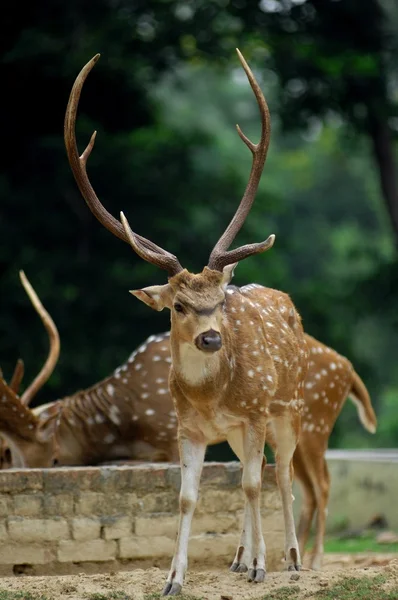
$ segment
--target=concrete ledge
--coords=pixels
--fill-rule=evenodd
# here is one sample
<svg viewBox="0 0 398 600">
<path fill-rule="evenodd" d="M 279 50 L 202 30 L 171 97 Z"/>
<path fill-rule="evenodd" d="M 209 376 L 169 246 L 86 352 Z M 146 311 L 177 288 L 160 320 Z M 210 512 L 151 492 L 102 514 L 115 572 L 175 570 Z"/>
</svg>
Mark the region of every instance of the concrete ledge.
<svg viewBox="0 0 398 600">
<path fill-rule="evenodd" d="M 180 468 L 177 464 L 156 464 L 145 465 L 15 470 L 0 472 L 0 575 L 26 571 L 30 573 L 65 573 L 77 566 L 82 570 L 88 565 L 91 572 L 107 569 L 129 568 L 145 561 L 147 565 L 168 564 L 171 560 L 177 529 Z M 244 497 L 241 487 L 241 468 L 238 462 L 226 463 L 206 463 L 203 470 L 199 500 L 193 523 L 189 556 L 191 564 L 208 564 L 217 558 L 221 564 L 231 562 L 239 540 L 244 504 Z M 263 484 L 262 514 L 269 570 L 280 569 L 283 546 L 283 518 L 273 465 L 266 467 Z"/>
</svg>

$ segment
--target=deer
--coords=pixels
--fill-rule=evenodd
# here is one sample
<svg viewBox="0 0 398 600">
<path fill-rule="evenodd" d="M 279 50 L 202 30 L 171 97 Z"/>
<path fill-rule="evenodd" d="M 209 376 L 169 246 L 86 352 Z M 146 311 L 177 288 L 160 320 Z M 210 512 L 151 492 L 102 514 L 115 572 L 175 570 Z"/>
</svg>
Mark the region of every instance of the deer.
<svg viewBox="0 0 398 600">
<path fill-rule="evenodd" d="M 252 166 L 249 179 L 241 201 L 231 221 L 211 252 L 208 263 L 200 273 L 192 273 L 183 268 L 177 257 L 148 239 L 133 232 L 123 212 L 118 222 L 102 205 L 89 180 L 86 166 L 95 142 L 95 131 L 81 157 L 78 152 L 75 128 L 78 104 L 85 80 L 99 58 L 98 54 L 83 67 L 73 85 L 65 115 L 64 140 L 71 169 L 81 193 L 90 209 L 100 222 L 115 235 L 128 243 L 140 258 L 166 271 L 168 283 L 130 291 L 134 296 L 155 310 L 169 309 L 171 314 L 170 343 L 172 361 L 169 376 L 169 387 L 178 420 L 178 441 L 181 467 L 180 514 L 174 555 L 163 592 L 164 597 L 181 593 L 187 567 L 188 541 L 199 489 L 199 483 L 207 445 L 226 439 L 242 464 L 242 486 L 245 496 L 244 523 L 239 544 L 231 567 L 231 571 L 247 571 L 247 581 L 259 583 L 264 581 L 266 570 L 266 548 L 261 526 L 260 499 L 262 474 L 265 465 L 264 448 L 267 424 L 271 430 L 275 447 L 276 476 L 281 497 L 285 527 L 285 563 L 288 570 L 301 570 L 301 561 L 294 520 L 292 502 L 293 455 L 299 438 L 305 379 L 308 365 L 308 353 L 300 317 L 289 295 L 254 283 L 240 288 L 230 285 L 236 265 L 244 259 L 268 250 L 274 245 L 275 235 L 270 235 L 265 241 L 229 249 L 249 213 L 255 197 L 267 155 L 270 138 L 270 114 L 264 95 L 243 55 L 237 50 L 238 56 L 258 104 L 261 118 L 261 138 L 256 145 L 237 127 L 239 136 L 252 153 Z"/>
<path fill-rule="evenodd" d="M 23 468 L 98 464 L 104 461 L 123 458 L 141 462 L 178 461 L 178 450 L 176 442 L 175 417 L 171 401 L 159 404 L 154 420 L 155 410 L 144 403 L 145 395 L 139 380 L 136 353 L 132 353 L 127 362 L 115 370 L 113 374 L 94 386 L 66 397 L 30 410 L 28 404 L 51 375 L 59 358 L 60 343 L 58 330 L 24 273 L 20 271 L 20 276 L 22 284 L 47 330 L 49 338 L 49 354 L 39 374 L 19 398 L 18 391 L 23 375 L 23 361 L 19 359 L 9 386 L 0 375 L 0 433 L 2 437 L 1 460 L 2 468 L 12 467 Z M 166 352 L 158 349 L 164 356 L 164 363 L 160 369 L 167 380 L 170 357 L 167 345 Z M 166 336 L 160 335 L 154 339 L 161 340 Z"/>
<path fill-rule="evenodd" d="M 63 399 L 36 407 L 31 411 L 38 420 L 37 430 L 42 434 L 33 436 L 29 429 L 29 442 L 24 435 L 25 419 L 20 410 L 20 400 L 17 395 L 23 376 L 23 362 L 19 359 L 9 386 L 0 379 L 0 398 L 6 397 L 9 404 L 4 412 L 0 410 L 0 433 L 7 427 L 9 418 L 14 421 L 14 448 L 18 447 L 16 465 L 27 467 L 41 467 L 100 464 L 118 461 L 127 462 L 157 461 L 178 462 L 178 453 L 176 416 L 167 386 L 171 361 L 169 332 L 149 336 L 113 374 L 86 390 L 80 391 L 65 399 L 67 407 L 63 406 Z M 304 403 L 301 434 L 293 458 L 294 474 L 302 489 L 303 497 L 298 532 L 300 552 L 303 557 L 315 510 L 317 515 L 314 551 L 311 560 L 311 568 L 320 569 L 322 562 L 326 512 L 329 497 L 330 481 L 325 455 L 330 434 L 347 396 L 355 402 L 363 425 L 368 431 L 375 433 L 376 419 L 366 387 L 347 359 L 309 335 L 305 334 L 310 360 L 304 388 Z M 59 352 L 59 335 L 56 326 L 29 283 L 30 297 L 49 334 L 50 369 L 46 369 L 46 380 L 50 376 Z M 0 469 L 13 466 L 11 449 L 4 447 L 0 455 Z M 116 407 L 120 410 L 120 422 L 134 424 L 134 429 L 124 428 L 123 432 L 115 428 Z M 44 444 L 40 436 L 49 440 L 56 437 L 57 443 Z M 24 288 L 28 282 L 22 271 L 20 275 Z M 265 437 L 272 443 L 272 436 L 269 430 Z M 53 419 L 59 417 L 57 428 Z M 120 395 L 124 402 L 117 402 Z M 34 397 L 29 393 L 29 401 Z"/>
</svg>

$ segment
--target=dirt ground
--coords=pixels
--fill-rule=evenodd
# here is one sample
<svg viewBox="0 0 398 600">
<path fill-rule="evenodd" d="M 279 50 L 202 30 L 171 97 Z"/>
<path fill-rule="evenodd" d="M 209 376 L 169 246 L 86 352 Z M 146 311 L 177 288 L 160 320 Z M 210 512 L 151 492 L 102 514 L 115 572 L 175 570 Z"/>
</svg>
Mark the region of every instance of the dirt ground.
<svg viewBox="0 0 398 600">
<path fill-rule="evenodd" d="M 235 574 L 225 570 L 192 570 L 188 572 L 184 588 L 184 595 L 207 600 L 243 600 L 258 599 L 271 596 L 271 598 L 286 597 L 286 588 L 294 587 L 294 595 L 287 594 L 293 600 L 310 600 L 319 589 L 329 588 L 343 578 L 353 577 L 362 578 L 383 574 L 392 588 L 398 586 L 398 555 L 327 555 L 323 572 L 316 572 L 305 569 L 293 577 L 289 572 L 269 573 L 264 584 L 248 584 L 244 574 Z M 165 581 L 166 571 L 158 568 L 132 570 L 128 572 L 110 572 L 106 574 L 34 577 L 26 576 L 0 579 L 0 590 L 29 592 L 36 597 L 42 595 L 49 600 L 99 600 L 118 597 L 116 592 L 122 592 L 135 600 L 143 600 L 152 594 L 160 593 Z"/>
</svg>

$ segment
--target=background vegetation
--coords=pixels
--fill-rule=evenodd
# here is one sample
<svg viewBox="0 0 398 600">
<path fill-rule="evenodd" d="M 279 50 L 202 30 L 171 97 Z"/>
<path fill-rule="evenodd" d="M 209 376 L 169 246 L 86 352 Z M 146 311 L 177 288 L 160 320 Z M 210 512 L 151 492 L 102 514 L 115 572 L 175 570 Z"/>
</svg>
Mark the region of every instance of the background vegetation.
<svg viewBox="0 0 398 600">
<path fill-rule="evenodd" d="M 155 313 L 129 296 L 127 289 L 166 281 L 163 273 L 144 262 L 97 223 L 81 199 L 68 165 L 63 144 L 63 117 L 70 89 L 79 70 L 97 51 L 103 54 L 84 90 L 78 122 L 79 143 L 82 151 L 93 129 L 98 129 L 97 144 L 89 163 L 89 175 L 104 205 L 116 216 L 123 208 L 135 230 L 177 254 L 185 267 L 200 271 L 240 200 L 250 169 L 250 155 L 233 129 L 236 122 L 255 140 L 259 134 L 258 110 L 233 48 L 238 45 L 256 72 L 271 106 L 273 132 L 269 155 L 256 204 L 237 242 L 258 241 L 274 231 L 278 239 L 271 253 L 244 261 L 235 272 L 237 285 L 254 281 L 289 292 L 302 314 L 306 330 L 350 358 L 370 390 L 380 421 L 378 435 L 371 438 L 362 432 L 353 409 L 346 408 L 331 439 L 331 446 L 395 446 L 398 442 L 398 371 L 396 367 L 398 344 L 398 198 L 396 158 L 398 119 L 398 13 L 394 1 L 357 0 L 155 0 L 37 1 L 23 7 L 9 1 L 2 12 L 0 55 L 2 160 L 0 164 L 0 364 L 8 378 L 19 355 L 26 363 L 26 383 L 36 374 L 46 354 L 47 338 L 19 283 L 18 270 L 23 268 L 59 327 L 62 345 L 61 358 L 53 377 L 36 399 L 40 403 L 68 394 L 109 374 L 147 335 L 168 329 L 168 314 Z"/>
</svg>

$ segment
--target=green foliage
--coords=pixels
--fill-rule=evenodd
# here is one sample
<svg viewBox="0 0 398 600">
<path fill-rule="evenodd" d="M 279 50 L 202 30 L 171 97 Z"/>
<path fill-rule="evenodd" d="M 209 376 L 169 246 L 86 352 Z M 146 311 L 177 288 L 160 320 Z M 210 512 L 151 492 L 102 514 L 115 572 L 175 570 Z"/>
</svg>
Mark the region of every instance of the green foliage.
<svg viewBox="0 0 398 600">
<path fill-rule="evenodd" d="M 50 597 L 39 594 L 31 594 L 30 592 L 20 591 L 0 590 L 0 600 L 51 600 Z"/>
<path fill-rule="evenodd" d="M 398 543 L 380 544 L 375 540 L 374 536 L 367 535 L 356 538 L 342 539 L 329 537 L 325 542 L 325 553 L 331 552 L 346 553 L 374 552 L 378 553 L 385 552 L 395 553 L 398 552 Z"/>
<path fill-rule="evenodd" d="M 311 597 L 321 600 L 334 600 L 337 598 L 340 600 L 370 600 L 396 600 L 398 592 L 398 587 L 394 585 L 393 589 L 386 589 L 383 587 L 386 583 L 386 579 L 382 574 L 374 577 L 368 577 L 356 578 L 350 577 L 342 579 L 340 582 L 330 587 L 318 591 Z"/>
<path fill-rule="evenodd" d="M 283 586 L 271 592 L 266 594 L 261 600 L 288 600 L 296 598 L 298 593 L 300 592 L 300 587 L 292 585 L 293 586 Z"/>
</svg>

